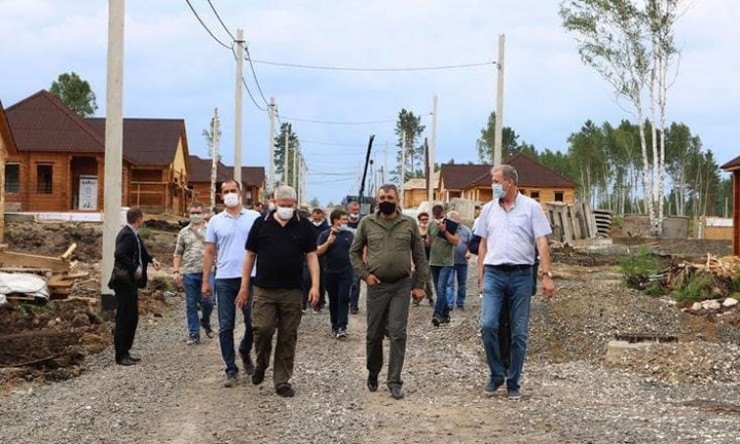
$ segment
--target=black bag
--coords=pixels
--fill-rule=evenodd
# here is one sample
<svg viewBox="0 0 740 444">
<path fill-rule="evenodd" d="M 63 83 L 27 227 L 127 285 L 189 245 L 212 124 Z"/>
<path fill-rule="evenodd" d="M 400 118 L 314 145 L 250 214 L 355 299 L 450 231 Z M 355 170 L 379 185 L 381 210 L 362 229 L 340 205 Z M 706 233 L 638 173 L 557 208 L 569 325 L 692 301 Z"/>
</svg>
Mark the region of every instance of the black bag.
<svg viewBox="0 0 740 444">
<path fill-rule="evenodd" d="M 131 273 L 126 269 L 117 265 L 114 265 L 113 271 L 110 279 L 108 285 L 108 287 L 128 285 L 129 286 L 133 284 Z"/>
<path fill-rule="evenodd" d="M 480 242 L 481 241 L 481 237 L 477 235 L 473 235 L 468 245 L 468 250 L 471 254 L 478 255 Z"/>
</svg>

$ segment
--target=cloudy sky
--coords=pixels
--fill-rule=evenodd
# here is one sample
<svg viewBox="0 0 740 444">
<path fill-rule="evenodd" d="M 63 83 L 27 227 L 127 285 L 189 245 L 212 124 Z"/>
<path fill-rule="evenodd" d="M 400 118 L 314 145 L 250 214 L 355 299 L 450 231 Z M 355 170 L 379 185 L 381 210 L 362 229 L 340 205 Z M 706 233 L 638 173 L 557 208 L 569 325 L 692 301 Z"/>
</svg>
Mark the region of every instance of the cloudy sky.
<svg viewBox="0 0 740 444">
<path fill-rule="evenodd" d="M 579 130 L 585 120 L 617 122 L 630 116 L 615 103 L 612 92 L 593 70 L 581 64 L 573 39 L 560 27 L 556 0 L 487 0 L 263 1 L 211 0 L 229 29 L 243 28 L 253 59 L 309 65 L 376 68 L 417 67 L 482 63 L 497 60 L 497 35 L 506 34 L 505 123 L 538 149 L 565 150 L 568 135 Z M 438 96 L 437 161 L 477 161 L 475 142 L 495 104 L 496 71 L 493 65 L 458 70 L 378 73 L 301 70 L 256 63 L 256 73 L 265 96 L 275 98 L 284 122 L 291 118 L 341 122 L 393 121 L 402 107 L 424 116 L 431 112 L 433 97 Z M 233 164 L 235 65 L 232 52 L 216 43 L 200 25 L 184 0 L 127 0 L 125 25 L 124 110 L 125 117 L 185 118 L 191 154 L 208 157 L 202 134 L 217 106 L 222 118 L 222 152 L 226 164 Z M 0 0 L 0 99 L 6 107 L 48 86 L 63 72 L 74 71 L 90 82 L 98 98 L 99 116 L 105 114 L 107 27 L 108 1 Z M 740 68 L 740 3 L 736 0 L 688 0 L 675 37 L 682 52 L 678 76 L 669 93 L 669 121 L 685 122 L 713 150 L 720 165 L 740 154 L 740 88 L 736 82 Z M 357 192 L 365 144 L 370 134 L 375 134 L 376 166 L 383 165 L 386 140 L 390 168 L 395 158 L 393 123 L 366 125 L 333 125 L 294 121 L 294 129 L 301 139 L 309 172 L 308 195 L 326 203 Z M 268 117 L 243 94 L 243 165 L 268 165 Z M 217 37 L 230 45 L 230 38 L 219 23 L 206 0 L 190 0 L 194 8 Z M 243 74 L 259 105 L 264 107 L 247 64 Z M 427 136 L 431 136 L 431 119 L 426 116 Z"/>
</svg>

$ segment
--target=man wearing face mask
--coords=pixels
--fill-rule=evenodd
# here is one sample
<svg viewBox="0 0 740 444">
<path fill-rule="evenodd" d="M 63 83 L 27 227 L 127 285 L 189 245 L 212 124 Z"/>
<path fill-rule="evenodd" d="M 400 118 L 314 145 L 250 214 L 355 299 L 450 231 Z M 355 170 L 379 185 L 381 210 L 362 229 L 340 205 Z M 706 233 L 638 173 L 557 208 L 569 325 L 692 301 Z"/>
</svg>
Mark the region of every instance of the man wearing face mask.
<svg viewBox="0 0 740 444">
<path fill-rule="evenodd" d="M 402 214 L 397 207 L 398 193 L 396 185 L 386 184 L 380 187 L 377 194 L 378 212 L 363 219 L 350 249 L 350 257 L 354 271 L 367 283 L 367 331 L 366 340 L 368 377 L 367 386 L 370 391 L 376 391 L 378 387 L 378 376 L 383 364 L 383 338 L 387 334 L 390 341 L 390 351 L 387 384 L 393 399 L 402 399 L 404 395 L 401 376 L 405 353 L 410 292 L 415 300 L 422 300 L 425 295 L 424 289 L 429 271 L 422 242 L 415 219 Z"/>
<path fill-rule="evenodd" d="M 242 193 L 239 183 L 234 180 L 226 180 L 221 185 L 221 193 L 226 209 L 212 218 L 207 227 L 202 274 L 202 293 L 205 299 L 210 299 L 212 290 L 209 277 L 216 258 L 216 269 L 215 284 L 219 325 L 219 340 L 222 357 L 226 366 L 224 387 L 233 387 L 237 383 L 239 370 L 235 363 L 234 339 L 235 317 L 235 301 L 242 282 L 242 271 L 244 260 L 244 246 L 248 235 L 254 223 L 260 216 L 256 211 L 245 209 L 242 204 Z M 239 345 L 238 350 L 246 374 L 253 374 L 254 368 L 250 355 L 253 341 L 251 304 L 240 307 L 244 318 L 245 332 Z"/>
<path fill-rule="evenodd" d="M 211 327 L 211 316 L 213 305 L 211 298 L 206 299 L 202 297 L 203 255 L 205 244 L 206 224 L 204 218 L 203 203 L 193 203 L 189 209 L 190 224 L 182 229 L 178 235 L 173 261 L 174 271 L 174 279 L 176 284 L 184 287 L 186 296 L 186 317 L 189 336 L 186 344 L 191 345 L 198 344 L 200 340 L 200 326 L 204 329 L 207 337 L 212 338 L 214 334 Z M 201 305 L 202 315 L 199 324 L 197 304 Z M 214 275 L 210 272 L 209 279 Z"/>
<path fill-rule="evenodd" d="M 349 257 L 349 249 L 355 236 L 347 228 L 347 213 L 341 209 L 334 209 L 330 215 L 332 227 L 320 234 L 317 240 L 317 253 L 324 263 L 324 276 L 326 288 L 329 296 L 329 306 L 332 338 L 341 339 L 347 338 L 347 331 L 350 289 L 353 275 L 352 266 Z"/>
<path fill-rule="evenodd" d="M 433 206 L 432 212 L 434 219 L 430 224 L 428 237 L 426 242 L 431 246 L 429 262 L 435 291 L 437 297 L 432 320 L 433 325 L 437 327 L 441 324 L 450 322 L 450 309 L 447 299 L 446 294 L 449 277 L 454 271 L 454 248 L 459 242 L 459 236 L 455 233 L 450 232 L 447 227 L 444 207 L 438 204 Z"/>
<path fill-rule="evenodd" d="M 539 250 L 543 292 L 548 300 L 554 295 L 555 286 L 552 277 L 547 235 L 551 234 L 550 225 L 538 202 L 520 193 L 517 188 L 518 174 L 511 165 L 502 165 L 492 168 L 491 173 L 494 199 L 482 209 L 475 231 L 481 238 L 479 249 L 479 272 L 483 279 L 482 284 L 481 333 L 490 373 L 490 378 L 484 389 L 485 394 L 491 396 L 506 381 L 509 400 L 521 399 L 520 379 L 525 357 L 528 335 L 528 326 L 533 283 L 533 265 Z M 508 375 L 506 373 L 499 338 L 499 327 L 501 310 L 504 302 L 508 303 L 511 335 L 510 364 Z"/>
<path fill-rule="evenodd" d="M 359 314 L 359 298 L 361 287 L 361 280 L 358 274 L 353 274 L 352 284 L 350 292 L 350 314 Z M 348 228 L 355 234 L 361 220 L 360 205 L 357 201 L 352 201 L 347 204 L 348 218 Z"/>
<path fill-rule="evenodd" d="M 317 240 L 320 234 L 329 229 L 329 223 L 326 218 L 324 211 L 320 208 L 313 208 L 311 215 L 311 219 L 313 232 Z M 318 314 L 324 307 L 326 303 L 325 291 L 324 258 L 319 255 L 320 279 L 319 302 L 317 309 L 314 309 L 314 314 Z M 307 306 L 308 290 L 310 287 L 310 276 L 307 269 L 304 269 L 304 281 L 305 285 L 304 294 L 304 310 Z"/>
<path fill-rule="evenodd" d="M 275 349 L 273 380 L 276 393 L 283 397 L 292 397 L 296 394 L 289 382 L 293 372 L 298 329 L 301 320 L 302 304 L 302 273 L 304 262 L 308 263 L 311 280 L 309 300 L 314 307 L 318 304 L 319 280 L 319 270 L 315 239 L 310 221 L 296 214 L 296 191 L 291 187 L 284 185 L 277 188 L 275 195 L 277 209 L 256 222 L 249 235 L 246 245 L 246 253 L 242 274 L 242 282 L 236 302 L 238 307 L 248 306 L 253 299 L 253 325 L 255 337 L 256 367 L 251 379 L 254 386 L 262 383 L 269 364 L 272 347 L 272 340 L 276 327 L 278 331 Z M 256 274 L 251 290 L 252 279 L 250 275 L 256 261 Z"/>
</svg>

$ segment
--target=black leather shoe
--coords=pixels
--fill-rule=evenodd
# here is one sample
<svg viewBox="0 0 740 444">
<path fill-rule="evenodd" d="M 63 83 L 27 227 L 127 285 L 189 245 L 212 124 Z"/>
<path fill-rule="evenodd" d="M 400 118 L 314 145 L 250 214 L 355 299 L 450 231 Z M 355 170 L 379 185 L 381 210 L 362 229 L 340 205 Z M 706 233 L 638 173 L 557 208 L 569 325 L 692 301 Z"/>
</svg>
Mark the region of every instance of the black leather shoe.
<svg viewBox="0 0 740 444">
<path fill-rule="evenodd" d="M 139 355 L 131 354 L 129 352 L 128 357 L 129 359 L 135 362 L 139 362 L 141 361 L 141 357 L 137 356 Z"/>
<path fill-rule="evenodd" d="M 288 398 L 293 397 L 295 396 L 295 392 L 290 385 L 284 385 L 277 388 L 276 387 L 276 392 L 279 396 Z"/>
<path fill-rule="evenodd" d="M 249 353 L 248 352 L 246 353 L 240 350 L 239 354 L 241 358 L 245 374 L 250 375 L 254 374 L 255 368 L 253 364 Z"/>
<path fill-rule="evenodd" d="M 379 375 L 370 373 L 368 376 L 367 382 L 367 386 L 369 390 L 369 391 L 373 392 L 377 391 L 378 387 L 378 376 Z"/>
<path fill-rule="evenodd" d="M 116 359 L 116 364 L 121 365 L 128 366 L 135 365 L 137 362 L 133 360 L 129 357 L 122 357 L 124 358 Z"/>
<path fill-rule="evenodd" d="M 264 381 L 265 371 L 264 369 L 259 368 L 255 368 L 251 378 L 253 386 L 254 385 L 259 385 Z"/>
<path fill-rule="evenodd" d="M 397 400 L 403 399 L 405 395 L 403 390 L 401 387 L 397 386 L 391 386 L 390 389 L 391 397 Z"/>
</svg>

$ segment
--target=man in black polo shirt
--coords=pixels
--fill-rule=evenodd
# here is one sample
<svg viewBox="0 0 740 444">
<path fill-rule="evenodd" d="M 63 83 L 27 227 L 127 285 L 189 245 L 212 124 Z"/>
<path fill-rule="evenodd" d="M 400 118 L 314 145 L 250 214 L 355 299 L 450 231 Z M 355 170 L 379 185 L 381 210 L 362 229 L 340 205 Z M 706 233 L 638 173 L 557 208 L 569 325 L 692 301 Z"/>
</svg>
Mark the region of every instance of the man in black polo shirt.
<svg viewBox="0 0 740 444">
<path fill-rule="evenodd" d="M 242 284 L 236 301 L 237 307 L 244 307 L 253 295 L 252 322 L 254 337 L 254 345 L 257 358 L 256 367 L 252 377 L 252 383 L 258 385 L 262 383 L 270 358 L 274 331 L 277 325 L 278 333 L 275 349 L 273 380 L 277 394 L 284 397 L 292 397 L 295 393 L 289 382 L 293 371 L 298 328 L 301 319 L 302 305 L 302 271 L 306 260 L 312 281 L 309 296 L 310 303 L 314 306 L 318 303 L 319 281 L 319 270 L 315 239 L 310 221 L 296 214 L 296 192 L 291 186 L 279 186 L 275 193 L 276 209 L 256 222 L 250 232 L 246 245 L 246 257 L 242 274 Z M 257 265 L 253 294 L 248 293 L 251 270 L 256 260 Z"/>
<path fill-rule="evenodd" d="M 329 295 L 329 303 L 331 327 L 331 336 L 337 339 L 345 339 L 348 321 L 350 289 L 352 283 L 353 271 L 349 256 L 349 249 L 355 236 L 347 228 L 347 213 L 341 209 L 334 209 L 330 215 L 332 226 L 320 234 L 317 240 L 318 248 L 317 252 L 323 262 L 324 284 Z"/>
</svg>

